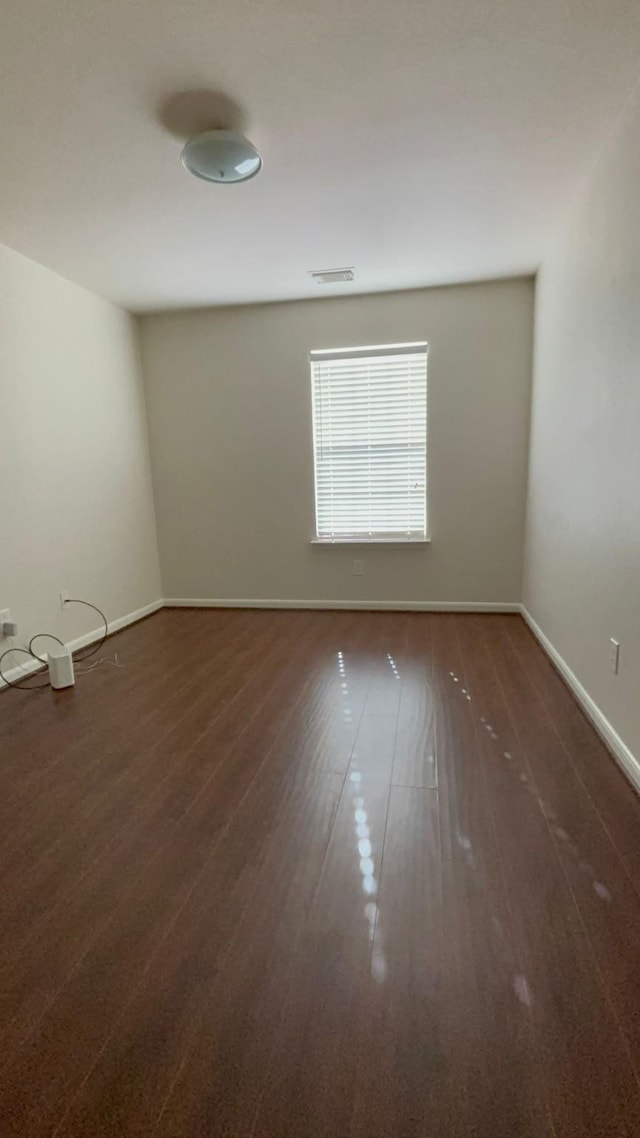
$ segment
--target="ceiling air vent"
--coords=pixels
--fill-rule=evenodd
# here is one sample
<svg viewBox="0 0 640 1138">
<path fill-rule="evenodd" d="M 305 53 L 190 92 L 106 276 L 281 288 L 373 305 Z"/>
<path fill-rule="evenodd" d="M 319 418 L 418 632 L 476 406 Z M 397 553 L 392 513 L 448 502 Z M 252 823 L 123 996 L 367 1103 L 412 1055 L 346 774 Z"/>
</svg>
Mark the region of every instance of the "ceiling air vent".
<svg viewBox="0 0 640 1138">
<path fill-rule="evenodd" d="M 349 282 L 355 280 L 355 272 L 353 267 L 327 270 L 310 271 L 309 275 L 319 284 L 331 284 Z"/>
</svg>

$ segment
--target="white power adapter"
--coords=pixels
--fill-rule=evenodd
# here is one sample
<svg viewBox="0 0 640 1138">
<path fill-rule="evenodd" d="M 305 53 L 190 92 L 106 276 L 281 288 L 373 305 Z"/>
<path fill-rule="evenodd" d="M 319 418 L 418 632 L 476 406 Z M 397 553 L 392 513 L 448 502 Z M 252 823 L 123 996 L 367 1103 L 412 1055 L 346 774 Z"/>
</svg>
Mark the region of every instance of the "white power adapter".
<svg viewBox="0 0 640 1138">
<path fill-rule="evenodd" d="M 54 689 L 63 689 L 74 685 L 75 681 L 72 652 L 66 645 L 55 645 L 48 653 L 48 664 L 50 685 Z"/>
</svg>

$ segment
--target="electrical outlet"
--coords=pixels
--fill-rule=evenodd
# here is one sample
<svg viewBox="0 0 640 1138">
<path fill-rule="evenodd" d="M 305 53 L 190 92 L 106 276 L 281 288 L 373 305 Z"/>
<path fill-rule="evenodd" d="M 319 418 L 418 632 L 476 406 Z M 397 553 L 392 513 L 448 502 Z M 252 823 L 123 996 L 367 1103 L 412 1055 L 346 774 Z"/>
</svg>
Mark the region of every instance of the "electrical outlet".
<svg viewBox="0 0 640 1138">
<path fill-rule="evenodd" d="M 353 564 L 353 575 L 359 576 L 364 574 L 364 562 L 361 560 L 354 560 L 352 564 Z"/>
<path fill-rule="evenodd" d="M 614 674 L 618 674 L 620 657 L 620 644 L 614 638 L 610 638 L 609 644 L 610 646 L 609 653 L 610 669 Z"/>
<path fill-rule="evenodd" d="M 60 591 L 59 596 L 60 610 L 65 610 L 67 604 L 70 598 L 70 594 L 69 591 Z"/>
<path fill-rule="evenodd" d="M 5 635 L 2 630 L 4 624 L 11 621 L 11 616 L 10 609 L 4 609 L 0 611 L 0 639 Z"/>
</svg>

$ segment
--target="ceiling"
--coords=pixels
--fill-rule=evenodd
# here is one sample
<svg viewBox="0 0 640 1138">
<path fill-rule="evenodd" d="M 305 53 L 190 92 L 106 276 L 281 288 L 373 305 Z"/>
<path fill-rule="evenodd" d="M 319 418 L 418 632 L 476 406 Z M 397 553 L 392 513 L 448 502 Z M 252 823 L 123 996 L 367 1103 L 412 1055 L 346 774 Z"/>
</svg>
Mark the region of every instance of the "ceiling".
<svg viewBox="0 0 640 1138">
<path fill-rule="evenodd" d="M 639 67 L 640 7 L 636 0 L 301 0 L 56 0 L 4 0 L 0 46 L 0 241 L 135 311 L 402 288 L 532 272 L 571 208 L 632 88 Z M 178 158 L 188 133 L 213 126 L 242 126 L 264 155 L 261 176 L 240 186 L 211 186 L 186 174 Z M 309 279 L 308 270 L 355 265 L 355 283 L 322 288 Z"/>
</svg>

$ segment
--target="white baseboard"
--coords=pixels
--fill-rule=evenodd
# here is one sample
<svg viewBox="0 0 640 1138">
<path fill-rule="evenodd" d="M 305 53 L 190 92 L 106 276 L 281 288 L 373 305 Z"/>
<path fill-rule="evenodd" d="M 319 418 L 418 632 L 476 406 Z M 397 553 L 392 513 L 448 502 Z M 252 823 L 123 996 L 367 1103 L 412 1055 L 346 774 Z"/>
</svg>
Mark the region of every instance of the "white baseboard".
<svg viewBox="0 0 640 1138">
<path fill-rule="evenodd" d="M 164 607 L 164 601 L 159 599 L 121 617 L 109 622 L 109 634 L 115 633 L 121 629 L 140 620 Z M 25 662 L 20 666 L 16 666 L 10 669 L 3 669 L 9 682 L 18 682 L 37 671 L 41 666 L 40 662 L 18 653 L 17 655 Z M 68 642 L 68 646 L 73 652 L 100 639 L 104 632 L 104 627 L 93 630 Z M 8 686 L 0 678 L 0 690 Z M 41 652 L 42 657 L 46 660 L 47 652 Z"/>
<path fill-rule="evenodd" d="M 625 743 L 563 658 L 533 618 L 524 605 L 520 605 L 520 612 L 541 646 L 550 658 L 601 737 L 637 790 L 640 791 L 640 761 Z"/>
<path fill-rule="evenodd" d="M 391 601 L 268 599 L 165 598 L 164 607 L 207 608 L 289 609 L 388 611 L 463 612 L 521 612 L 519 603 L 503 602 Z"/>
<path fill-rule="evenodd" d="M 289 609 L 387 611 L 459 612 L 482 613 L 521 613 L 536 638 L 556 667 L 601 737 L 636 788 L 640 791 L 640 761 L 627 746 L 560 654 L 533 618 L 524 605 L 510 602 L 383 601 L 268 599 L 165 598 L 154 601 L 109 623 L 109 634 L 114 633 L 165 607 L 206 608 Z M 7 670 L 5 674 L 10 682 L 32 674 L 40 667 L 39 662 L 25 657 L 25 664 Z M 75 651 L 100 639 L 104 630 L 99 627 L 69 642 L 70 650 Z M 0 690 L 6 686 L 0 678 Z"/>
<path fill-rule="evenodd" d="M 163 608 L 165 603 L 161 598 L 108 623 L 109 635 L 126 627 Z M 102 627 L 91 631 L 69 642 L 68 646 L 75 651 L 100 639 L 104 633 L 104 628 Z"/>
<path fill-rule="evenodd" d="M 9 687 L 12 682 L 19 682 L 21 678 L 26 678 L 38 670 L 42 665 L 37 661 L 28 657 L 21 652 L 16 651 L 15 658 L 25 661 L 21 666 L 15 666 L 11 668 L 4 667 L 3 672 L 8 682 L 0 678 L 0 691 Z M 8 648 L 3 650 L 7 652 Z"/>
</svg>

